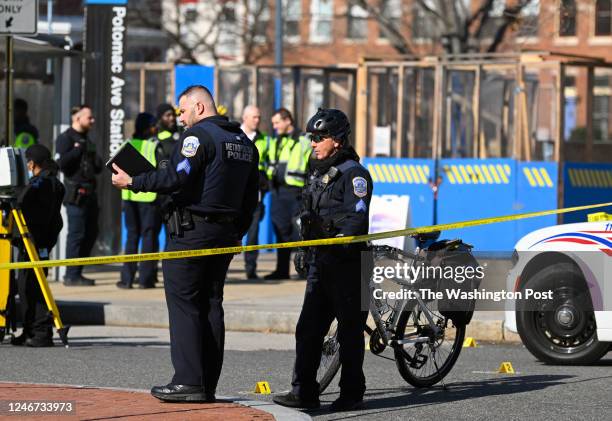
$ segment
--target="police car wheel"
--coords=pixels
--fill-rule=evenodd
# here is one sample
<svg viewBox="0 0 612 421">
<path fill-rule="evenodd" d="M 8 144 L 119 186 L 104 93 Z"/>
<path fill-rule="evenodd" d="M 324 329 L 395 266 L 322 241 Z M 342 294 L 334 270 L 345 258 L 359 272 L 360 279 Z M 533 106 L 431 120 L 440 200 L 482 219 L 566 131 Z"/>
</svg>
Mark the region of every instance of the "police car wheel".
<svg viewBox="0 0 612 421">
<path fill-rule="evenodd" d="M 5 328 L 0 328 L 0 345 L 3 341 L 5 336 Z"/>
<path fill-rule="evenodd" d="M 553 364 L 589 364 L 597 361 L 608 352 L 609 344 L 599 342 L 596 333 L 596 325 L 591 298 L 581 271 L 572 263 L 558 263 L 542 269 L 525 282 L 521 290 L 525 296 L 527 290 L 540 291 L 553 291 L 552 299 L 530 300 L 518 300 L 516 310 L 517 330 L 526 348 L 542 362 Z"/>
</svg>

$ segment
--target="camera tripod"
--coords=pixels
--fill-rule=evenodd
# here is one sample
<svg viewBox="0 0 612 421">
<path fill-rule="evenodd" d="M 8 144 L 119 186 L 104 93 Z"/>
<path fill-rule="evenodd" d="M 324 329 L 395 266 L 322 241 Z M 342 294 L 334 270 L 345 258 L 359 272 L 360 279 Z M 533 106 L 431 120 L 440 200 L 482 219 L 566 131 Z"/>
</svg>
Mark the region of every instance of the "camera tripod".
<svg viewBox="0 0 612 421">
<path fill-rule="evenodd" d="M 35 262 L 40 260 L 39 254 L 28 228 L 22 212 L 13 198 L 0 197 L 0 261 L 7 262 L 11 261 L 13 248 L 12 240 L 17 236 L 21 238 L 30 261 Z M 9 305 L 11 290 L 11 270 L 0 270 L 0 343 L 9 332 L 11 327 L 15 328 L 15 323 L 12 319 L 14 311 L 9 311 Z M 69 342 L 67 336 L 70 326 L 63 326 L 57 306 L 47 281 L 43 268 L 33 268 L 49 311 L 49 317 L 53 319 L 62 343 L 67 347 Z M 18 234 L 14 234 L 16 226 Z"/>
</svg>

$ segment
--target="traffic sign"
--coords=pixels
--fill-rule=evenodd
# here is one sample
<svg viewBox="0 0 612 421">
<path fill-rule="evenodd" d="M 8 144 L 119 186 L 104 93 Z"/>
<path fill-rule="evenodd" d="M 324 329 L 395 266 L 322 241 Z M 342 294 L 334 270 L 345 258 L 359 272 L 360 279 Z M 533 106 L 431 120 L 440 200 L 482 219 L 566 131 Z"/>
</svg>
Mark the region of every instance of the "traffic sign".
<svg viewBox="0 0 612 421">
<path fill-rule="evenodd" d="M 38 0 L 0 0 L 0 35 L 32 35 L 37 33 L 37 28 L 39 4 Z"/>
</svg>

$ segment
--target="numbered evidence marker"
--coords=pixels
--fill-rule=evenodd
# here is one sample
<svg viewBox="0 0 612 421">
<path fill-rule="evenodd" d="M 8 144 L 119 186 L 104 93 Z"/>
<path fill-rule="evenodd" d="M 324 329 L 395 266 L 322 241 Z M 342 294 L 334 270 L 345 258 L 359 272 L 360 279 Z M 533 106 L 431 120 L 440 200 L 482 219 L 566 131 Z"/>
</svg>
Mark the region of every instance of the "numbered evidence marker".
<svg viewBox="0 0 612 421">
<path fill-rule="evenodd" d="M 37 33 L 38 13 L 38 0 L 3 0 L 0 4 L 0 35 L 31 35 Z"/>
<path fill-rule="evenodd" d="M 514 368 L 510 362 L 502 362 L 498 370 L 498 373 L 505 374 L 515 374 Z"/>
<path fill-rule="evenodd" d="M 260 394 L 270 394 L 271 392 L 269 384 L 266 381 L 256 382 L 255 393 Z"/>
<path fill-rule="evenodd" d="M 473 347 L 477 347 L 477 344 L 474 338 L 472 337 L 466 337 L 463 344 L 463 348 Z"/>
</svg>

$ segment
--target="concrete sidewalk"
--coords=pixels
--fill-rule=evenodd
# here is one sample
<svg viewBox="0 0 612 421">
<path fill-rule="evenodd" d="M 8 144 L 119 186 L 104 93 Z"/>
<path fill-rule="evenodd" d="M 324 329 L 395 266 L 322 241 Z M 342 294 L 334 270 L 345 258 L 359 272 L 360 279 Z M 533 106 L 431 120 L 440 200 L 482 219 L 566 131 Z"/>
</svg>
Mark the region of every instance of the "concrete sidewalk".
<svg viewBox="0 0 612 421">
<path fill-rule="evenodd" d="M 149 327 L 168 327 L 168 317 L 163 288 L 161 270 L 157 288 L 142 290 L 136 288 L 129 290 L 119 289 L 115 285 L 119 278 L 120 266 L 107 266 L 87 271 L 87 276 L 96 279 L 96 285 L 92 287 L 66 287 L 60 282 L 51 282 L 50 285 L 59 307 L 62 320 L 65 324 L 107 325 Z M 303 299 L 305 282 L 292 273 L 292 280 L 270 281 L 259 280 L 249 281 L 245 279 L 242 256 L 235 256 L 229 270 L 224 292 L 225 321 L 227 330 L 287 333 L 294 333 Z M 497 311 L 476 312 L 466 335 L 482 341 L 515 342 L 519 340 L 518 335 L 511 333 L 503 328 L 503 312 Z M 272 272 L 275 264 L 275 253 L 261 253 L 259 261 L 259 276 Z M 504 268 L 502 264 L 499 277 L 503 276 Z"/>
</svg>

